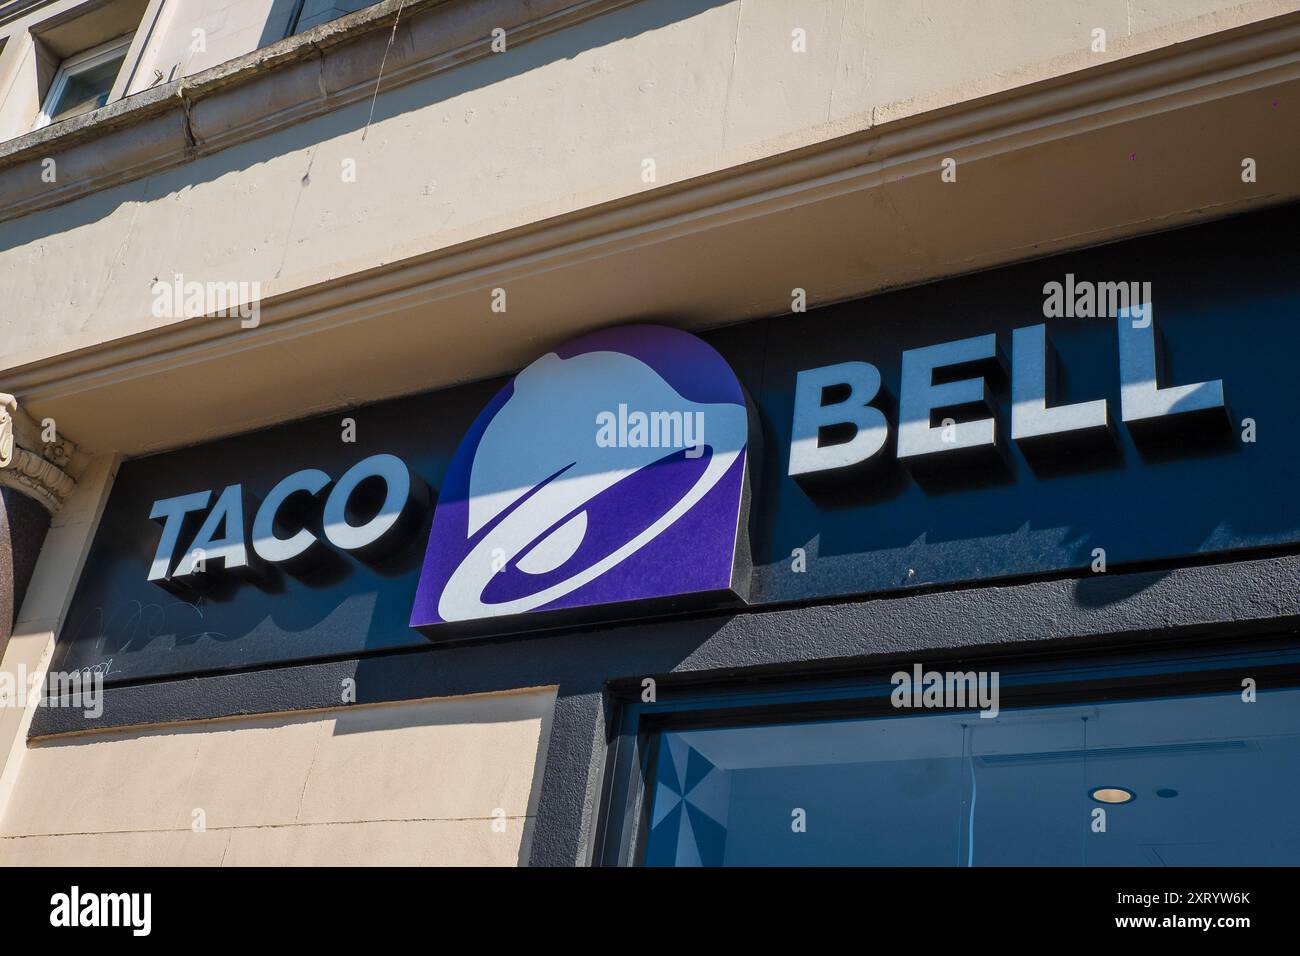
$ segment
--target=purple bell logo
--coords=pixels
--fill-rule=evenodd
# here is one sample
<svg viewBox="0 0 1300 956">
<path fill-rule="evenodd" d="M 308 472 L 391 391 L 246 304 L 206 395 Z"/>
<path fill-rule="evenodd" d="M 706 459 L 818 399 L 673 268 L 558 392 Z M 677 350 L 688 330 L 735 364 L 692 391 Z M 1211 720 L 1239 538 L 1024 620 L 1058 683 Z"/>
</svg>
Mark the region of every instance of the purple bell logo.
<svg viewBox="0 0 1300 956">
<path fill-rule="evenodd" d="M 690 334 L 665 327 L 636 324 L 587 334 L 543 356 L 516 375 L 479 415 L 457 449 L 441 487 L 410 625 L 419 628 L 512 615 L 691 596 L 723 603 L 745 595 L 748 577 L 746 466 L 749 425 L 745 394 L 727 363 L 714 349 Z"/>
</svg>

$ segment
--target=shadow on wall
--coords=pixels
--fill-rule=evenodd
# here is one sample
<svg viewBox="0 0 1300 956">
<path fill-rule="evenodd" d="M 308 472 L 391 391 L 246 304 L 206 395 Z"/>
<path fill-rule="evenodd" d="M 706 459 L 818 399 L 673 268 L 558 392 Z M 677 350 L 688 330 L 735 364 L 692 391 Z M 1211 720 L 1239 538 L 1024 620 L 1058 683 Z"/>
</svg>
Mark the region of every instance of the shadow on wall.
<svg viewBox="0 0 1300 956">
<path fill-rule="evenodd" d="M 258 43 L 259 49 L 281 40 L 295 32 L 301 32 L 302 17 L 300 11 L 304 4 L 308 6 L 314 5 L 313 0 L 272 0 L 264 28 Z M 358 4 L 354 9 L 358 8 L 363 4 Z M 322 0 L 316 0 L 317 4 Z"/>
<path fill-rule="evenodd" d="M 372 5 L 380 0 L 272 0 L 268 13 L 265 27 L 259 43 L 259 48 L 267 46 L 289 36 L 294 35 Z"/>
<path fill-rule="evenodd" d="M 274 0 L 272 12 L 268 19 L 268 34 L 263 37 L 263 46 L 276 41 L 287 35 L 300 33 L 320 24 L 325 23 L 374 4 L 379 0 Z M 281 30 L 279 35 L 270 35 L 277 29 Z"/>
<path fill-rule="evenodd" d="M 372 111 L 369 97 L 316 117 L 167 170 L 5 224 L 0 253 L 105 219 L 123 204 L 147 203 L 181 195 L 187 190 L 351 134 L 359 138 L 368 121 L 372 125 L 514 78 L 558 61 L 570 60 L 585 52 L 663 28 L 724 4 L 728 0 L 659 0 L 627 6 L 511 48 L 510 56 L 487 56 L 379 94 Z M 480 148 L 473 129 L 444 124 L 441 155 L 476 162 Z M 403 137 L 420 128 L 412 124 L 375 140 L 375 149 L 385 152 L 426 148 L 423 142 L 403 143 Z M 307 28 L 307 11 L 330 2 L 337 16 L 370 5 L 356 0 L 306 0 L 297 33 Z M 275 33 L 296 0 L 275 0 L 268 22 L 267 35 Z M 396 33 L 394 47 L 408 47 L 404 58 L 389 54 L 389 60 L 414 60 L 411 34 L 402 26 Z M 555 113 L 566 110 L 564 90 L 553 90 Z M 310 187 L 310 177 L 303 175 L 300 190 Z"/>
<path fill-rule="evenodd" d="M 0 657 L 2 657 L 33 572 L 50 520 L 50 515 L 38 502 L 7 487 L 0 489 Z"/>
</svg>

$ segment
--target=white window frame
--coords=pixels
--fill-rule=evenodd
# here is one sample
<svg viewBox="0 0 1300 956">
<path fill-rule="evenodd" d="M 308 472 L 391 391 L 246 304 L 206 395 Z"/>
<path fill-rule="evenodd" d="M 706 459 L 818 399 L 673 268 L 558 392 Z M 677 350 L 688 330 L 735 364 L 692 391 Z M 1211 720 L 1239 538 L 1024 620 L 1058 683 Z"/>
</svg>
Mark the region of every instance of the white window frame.
<svg viewBox="0 0 1300 956">
<path fill-rule="evenodd" d="M 102 64 L 120 54 L 128 52 L 134 33 L 128 33 L 77 54 L 72 55 L 61 62 L 51 83 L 39 113 L 32 127 L 33 130 L 43 128 L 51 123 L 51 112 L 59 100 L 70 78 Z"/>
</svg>

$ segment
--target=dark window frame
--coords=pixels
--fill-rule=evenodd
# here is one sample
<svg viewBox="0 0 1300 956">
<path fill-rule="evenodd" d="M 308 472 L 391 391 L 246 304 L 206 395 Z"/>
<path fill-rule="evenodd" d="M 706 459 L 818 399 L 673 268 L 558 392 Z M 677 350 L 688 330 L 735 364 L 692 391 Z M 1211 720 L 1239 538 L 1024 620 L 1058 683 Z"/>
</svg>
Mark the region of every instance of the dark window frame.
<svg viewBox="0 0 1300 956">
<path fill-rule="evenodd" d="M 901 716 L 889 703 L 890 675 L 917 662 L 911 658 L 846 670 L 696 683 L 656 679 L 656 702 L 643 702 L 641 683 L 615 682 L 606 687 L 613 727 L 607 744 L 591 862 L 599 866 L 642 866 L 648 832 L 649 790 L 662 731 L 873 716 Z M 1209 692 L 1241 693 L 1243 676 L 1256 678 L 1259 691 L 1300 685 L 1300 633 L 1292 632 L 1259 639 L 1215 637 L 1171 646 L 1168 641 L 1099 650 L 1024 654 L 1013 657 L 938 657 L 921 661 L 926 670 L 998 670 L 1001 709 L 1157 698 Z"/>
</svg>

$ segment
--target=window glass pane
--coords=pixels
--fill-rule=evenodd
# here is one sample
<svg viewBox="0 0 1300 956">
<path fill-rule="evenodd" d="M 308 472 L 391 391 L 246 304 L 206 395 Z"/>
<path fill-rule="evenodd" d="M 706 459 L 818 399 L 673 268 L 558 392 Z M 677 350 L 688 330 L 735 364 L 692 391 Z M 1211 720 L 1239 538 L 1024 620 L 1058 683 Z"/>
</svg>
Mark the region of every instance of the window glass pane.
<svg viewBox="0 0 1300 956">
<path fill-rule="evenodd" d="M 125 49 L 122 54 L 97 65 L 70 75 L 51 111 L 51 122 L 82 114 L 103 106 L 106 102 L 114 82 L 125 58 Z"/>
<path fill-rule="evenodd" d="M 659 734 L 655 760 L 645 862 L 650 865 L 1071 865 L 1126 866 L 1283 865 L 1300 864 L 1300 821 L 1294 795 L 1300 787 L 1300 689 L 1261 692 L 1252 704 L 1236 693 L 1005 710 L 994 719 L 951 712 L 799 723 L 774 723 Z M 1112 787 L 1124 804 L 1101 804 L 1091 794 Z M 1096 832 L 1098 808 L 1105 810 L 1105 832 Z"/>
</svg>

